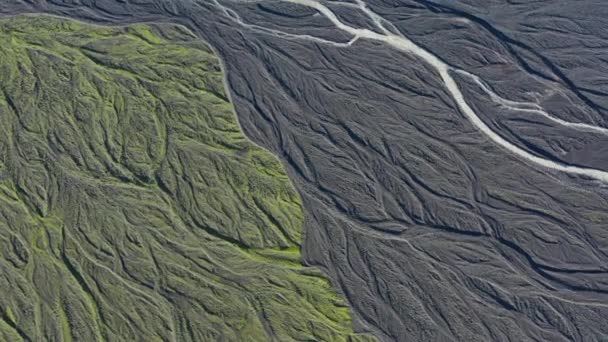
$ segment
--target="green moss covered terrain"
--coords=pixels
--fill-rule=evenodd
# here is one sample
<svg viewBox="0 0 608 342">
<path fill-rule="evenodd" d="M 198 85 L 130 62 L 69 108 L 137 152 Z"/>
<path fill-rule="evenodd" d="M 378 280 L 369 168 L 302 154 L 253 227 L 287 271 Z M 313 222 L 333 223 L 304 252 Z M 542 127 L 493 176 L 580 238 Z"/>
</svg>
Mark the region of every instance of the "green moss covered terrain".
<svg viewBox="0 0 608 342">
<path fill-rule="evenodd" d="M 181 27 L 168 25 L 103 28 L 50 17 L 27 16 L 0 19 L 0 341 L 216 341 L 367 340 L 371 338 L 353 333 L 348 308 L 319 270 L 302 266 L 299 246 L 302 236 L 303 216 L 300 201 L 278 160 L 243 136 L 224 91 L 219 61 L 210 49 Z"/>
</svg>

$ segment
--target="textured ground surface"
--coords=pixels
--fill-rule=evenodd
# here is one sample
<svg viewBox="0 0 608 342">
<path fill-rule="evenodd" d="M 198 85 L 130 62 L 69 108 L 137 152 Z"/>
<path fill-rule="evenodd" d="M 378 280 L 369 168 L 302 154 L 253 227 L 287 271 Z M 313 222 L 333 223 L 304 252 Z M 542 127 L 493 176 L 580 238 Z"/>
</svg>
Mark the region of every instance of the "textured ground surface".
<svg viewBox="0 0 608 342">
<path fill-rule="evenodd" d="M 482 121 L 510 145 L 524 152 L 518 156 L 479 130 L 458 105 L 438 71 L 425 60 L 390 46 L 384 41 L 361 38 L 350 45 L 321 42 L 321 38 L 347 44 L 353 37 L 313 8 L 280 1 L 220 1 L 224 8 L 212 1 L 161 0 L 121 1 L 43 1 L 7 0 L 0 3 L 2 13 L 45 12 L 108 24 L 163 20 L 182 23 L 218 50 L 228 72 L 228 84 L 244 131 L 252 140 L 274 152 L 284 163 L 303 200 L 306 236 L 303 247 L 306 262 L 323 267 L 346 296 L 362 329 L 372 330 L 384 341 L 402 341 L 599 341 L 608 339 L 608 192 L 604 181 L 547 168 L 520 156 L 524 155 L 565 165 L 608 171 L 607 137 L 608 109 L 608 3 L 602 0 L 568 1 L 480 1 L 372 0 L 365 3 L 383 19 L 390 33 L 399 33 L 432 53 L 457 72 L 450 72 L 468 103 Z M 346 25 L 382 32 L 354 1 L 323 2 Z M 505 101 L 529 101 L 529 105 L 504 105 Z M 469 72 L 481 77 L 483 86 L 465 74 Z M 483 91 L 484 85 L 504 102 Z"/>
<path fill-rule="evenodd" d="M 348 308 L 317 269 L 302 267 L 299 249 L 303 222 L 301 203 L 277 158 L 246 140 L 239 128 L 230 103 L 225 97 L 219 61 L 210 49 L 184 29 L 173 26 L 155 26 L 153 31 L 142 25 L 118 29 L 97 28 L 51 17 L 20 17 L 0 20 L 0 90 L 0 169 L 3 175 L 0 184 L 0 293 L 0 341 L 178 341 L 347 340 L 364 340 L 353 335 Z"/>
</svg>

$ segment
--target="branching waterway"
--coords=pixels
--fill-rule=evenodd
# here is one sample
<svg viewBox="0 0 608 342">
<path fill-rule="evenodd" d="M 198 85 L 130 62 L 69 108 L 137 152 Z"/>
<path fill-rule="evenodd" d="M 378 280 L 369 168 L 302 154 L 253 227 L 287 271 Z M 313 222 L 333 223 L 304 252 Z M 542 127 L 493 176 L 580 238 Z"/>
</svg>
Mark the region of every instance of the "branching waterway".
<svg viewBox="0 0 608 342">
<path fill-rule="evenodd" d="M 521 111 L 542 116 L 558 124 L 582 131 L 589 131 L 608 135 L 608 129 L 588 124 L 571 122 L 552 116 L 539 105 L 534 103 L 513 101 L 502 98 L 492 90 L 477 76 L 469 72 L 450 66 L 432 53 L 419 46 L 403 35 L 394 33 L 385 26 L 386 20 L 368 7 L 364 1 L 358 0 L 353 4 L 349 3 L 345 5 L 358 7 L 374 24 L 382 33 L 375 32 L 369 29 L 352 27 L 342 22 L 332 10 L 320 2 L 313 0 L 281 0 L 281 1 L 300 5 L 315 9 L 334 24 L 338 28 L 354 37 L 347 43 L 339 43 L 307 35 L 295 35 L 244 23 L 234 11 L 220 4 L 216 0 L 216 4 L 222 8 L 223 12 L 242 25 L 278 36 L 293 39 L 305 39 L 341 47 L 352 46 L 358 39 L 366 39 L 383 42 L 393 48 L 413 55 L 423 60 L 437 71 L 447 91 L 460 110 L 475 127 L 495 143 L 522 159 L 545 168 L 577 175 L 585 176 L 608 183 L 608 172 L 596 169 L 574 166 L 540 157 L 510 142 L 489 127 L 469 105 L 458 84 L 451 73 L 459 73 L 473 80 L 490 98 L 494 102 L 509 109 Z"/>
</svg>

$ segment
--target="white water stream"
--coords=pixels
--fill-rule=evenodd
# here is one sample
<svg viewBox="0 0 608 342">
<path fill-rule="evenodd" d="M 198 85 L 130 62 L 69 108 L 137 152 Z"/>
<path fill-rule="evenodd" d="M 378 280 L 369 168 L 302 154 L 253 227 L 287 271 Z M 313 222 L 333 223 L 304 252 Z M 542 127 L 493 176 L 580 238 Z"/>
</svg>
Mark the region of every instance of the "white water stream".
<svg viewBox="0 0 608 342">
<path fill-rule="evenodd" d="M 507 100 L 499 96 L 483 83 L 479 77 L 468 72 L 452 68 L 437 57 L 414 43 L 403 35 L 394 34 L 383 26 L 383 18 L 369 9 L 363 0 L 355 0 L 356 4 L 349 3 L 348 5 L 356 6 L 370 18 L 383 33 L 378 33 L 368 29 L 355 28 L 345 24 L 326 5 L 314 0 L 279 0 L 316 9 L 319 13 L 327 18 L 339 29 L 350 34 L 354 37 L 349 43 L 342 44 L 308 36 L 289 35 L 290 38 L 300 37 L 334 45 L 349 46 L 359 39 L 368 39 L 382 42 L 398 50 L 414 55 L 423 60 L 434 68 L 441 78 L 448 92 L 461 111 L 473 125 L 495 143 L 521 158 L 542 167 L 555 170 L 588 177 L 608 183 L 608 172 L 596 169 L 573 166 L 550 160 L 537 156 L 511 143 L 495 132 L 483 122 L 466 101 L 457 83 L 451 75 L 449 71 L 461 73 L 469 77 L 479 85 L 483 91 L 487 93 L 493 101 L 508 108 L 541 115 L 556 123 L 576 129 L 600 133 L 608 135 L 608 129 L 601 127 L 580 123 L 574 123 L 563 120 L 550 115 L 537 104 L 525 102 L 519 102 Z M 215 0 L 217 4 L 225 11 L 230 11 Z M 238 18 L 240 24 L 248 26 Z M 230 13 L 234 18 L 234 12 Z M 286 36 L 285 32 L 280 35 Z"/>
</svg>

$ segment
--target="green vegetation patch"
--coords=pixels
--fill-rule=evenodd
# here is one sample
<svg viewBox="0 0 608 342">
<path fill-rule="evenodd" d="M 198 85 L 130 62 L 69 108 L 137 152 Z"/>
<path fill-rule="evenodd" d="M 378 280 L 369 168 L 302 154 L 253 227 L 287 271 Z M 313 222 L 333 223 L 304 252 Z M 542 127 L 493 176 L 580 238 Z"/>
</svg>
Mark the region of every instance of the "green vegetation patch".
<svg viewBox="0 0 608 342">
<path fill-rule="evenodd" d="M 223 88 L 221 64 L 211 50 L 182 27 L 167 25 L 136 25 L 124 28 L 103 28 L 50 17 L 26 16 L 0 20 L 0 245 L 0 341 L 216 341 L 367 340 L 371 337 L 353 334 L 348 309 L 319 271 L 302 266 L 299 249 L 303 222 L 301 203 L 278 160 L 244 138 Z"/>
</svg>

